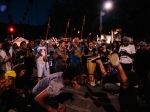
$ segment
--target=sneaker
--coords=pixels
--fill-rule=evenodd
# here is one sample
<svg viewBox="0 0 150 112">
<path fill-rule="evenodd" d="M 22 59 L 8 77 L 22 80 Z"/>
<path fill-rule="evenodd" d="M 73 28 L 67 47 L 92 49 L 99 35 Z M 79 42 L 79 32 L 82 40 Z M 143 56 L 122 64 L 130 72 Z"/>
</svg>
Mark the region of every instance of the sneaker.
<svg viewBox="0 0 150 112">
<path fill-rule="evenodd" d="M 116 67 L 119 63 L 119 58 L 117 54 L 115 53 L 114 52 L 111 56 L 110 61 L 113 67 Z"/>
<path fill-rule="evenodd" d="M 97 61 L 95 60 L 100 60 L 101 59 L 100 56 L 98 56 L 96 57 L 91 59 L 91 62 L 95 63 Z"/>
</svg>

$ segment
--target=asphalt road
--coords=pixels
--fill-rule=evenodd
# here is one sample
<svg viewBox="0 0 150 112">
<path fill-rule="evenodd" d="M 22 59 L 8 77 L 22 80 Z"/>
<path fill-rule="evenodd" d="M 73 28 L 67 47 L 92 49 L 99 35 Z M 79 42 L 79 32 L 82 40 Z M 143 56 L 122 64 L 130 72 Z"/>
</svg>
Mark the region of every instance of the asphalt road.
<svg viewBox="0 0 150 112">
<path fill-rule="evenodd" d="M 95 86 L 93 87 L 89 85 L 85 86 L 81 86 L 81 87 L 79 90 L 75 90 L 75 89 L 71 87 L 67 87 L 66 89 L 66 93 L 68 97 L 68 101 L 67 99 L 64 103 L 65 106 L 66 104 L 67 112 L 117 112 L 119 108 L 118 95 L 113 92 L 111 92 L 105 91 L 100 88 L 103 86 Z M 149 108 L 147 104 L 143 102 L 142 101 L 138 96 L 137 98 L 140 112 L 150 112 Z"/>
</svg>

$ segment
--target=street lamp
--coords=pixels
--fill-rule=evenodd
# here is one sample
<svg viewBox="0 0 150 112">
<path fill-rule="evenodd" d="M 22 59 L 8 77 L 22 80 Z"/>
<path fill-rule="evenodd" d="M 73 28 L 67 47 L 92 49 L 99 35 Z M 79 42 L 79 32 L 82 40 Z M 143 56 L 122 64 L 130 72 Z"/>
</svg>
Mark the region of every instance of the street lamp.
<svg viewBox="0 0 150 112">
<path fill-rule="evenodd" d="M 108 10 L 112 8 L 112 2 L 110 1 L 106 1 L 108 2 L 105 2 L 104 6 L 100 11 L 100 24 L 99 28 L 100 32 L 100 37 L 101 39 L 102 27 L 102 17 L 105 13 L 103 11 L 104 9 Z"/>
</svg>

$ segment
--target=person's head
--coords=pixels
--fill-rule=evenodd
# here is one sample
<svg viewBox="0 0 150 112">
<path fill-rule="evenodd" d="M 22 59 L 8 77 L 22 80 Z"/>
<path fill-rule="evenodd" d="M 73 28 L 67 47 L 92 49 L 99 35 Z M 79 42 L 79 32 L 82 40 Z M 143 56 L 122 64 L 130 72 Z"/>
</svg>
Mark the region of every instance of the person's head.
<svg viewBox="0 0 150 112">
<path fill-rule="evenodd" d="M 10 43 L 11 45 L 12 43 L 12 39 L 10 38 L 6 38 L 5 41 L 6 42 Z"/>
<path fill-rule="evenodd" d="M 20 46 L 22 50 L 26 50 L 27 49 L 27 45 L 25 41 L 22 41 L 20 44 Z"/>
<path fill-rule="evenodd" d="M 43 36 L 41 36 L 40 39 L 40 45 L 43 46 L 45 45 L 45 41 Z"/>
<path fill-rule="evenodd" d="M 10 43 L 6 42 L 2 45 L 3 47 L 3 48 L 7 55 L 9 52 L 9 51 L 12 46 Z"/>
<path fill-rule="evenodd" d="M 32 41 L 34 40 L 30 41 L 29 45 L 30 43 L 30 47 L 34 47 L 34 41 Z"/>
<path fill-rule="evenodd" d="M 74 39 L 74 43 L 77 45 L 79 45 L 80 40 L 78 39 L 80 38 L 76 37 Z"/>
<path fill-rule="evenodd" d="M 107 46 L 107 44 L 105 43 L 102 44 L 102 49 L 105 50 Z"/>
<path fill-rule="evenodd" d="M 123 44 L 124 46 L 128 46 L 129 44 L 129 37 L 123 37 L 122 42 L 123 40 Z"/>
<path fill-rule="evenodd" d="M 24 75 L 25 73 L 25 65 L 23 64 L 18 64 L 14 66 L 12 70 L 15 71 L 16 75 L 16 77 L 20 77 Z"/>
<path fill-rule="evenodd" d="M 5 74 L 4 72 L 0 71 L 0 81 L 3 81 L 4 84 L 3 87 L 5 87 L 5 90 L 4 91 L 8 90 L 10 87 L 12 85 L 15 79 L 16 76 L 16 73 L 14 71 L 8 71 Z M 1 88 L 2 86 L 1 86 L 0 89 L 3 89 Z M 0 93 L 2 93 L 0 92 Z M 1 85 L 1 84 L 0 84 Z"/>
<path fill-rule="evenodd" d="M 114 48 L 115 47 L 117 46 L 117 42 L 115 40 L 113 43 Z"/>
<path fill-rule="evenodd" d="M 62 40 L 59 41 L 59 46 L 64 49 L 65 47 L 65 42 Z"/>
<path fill-rule="evenodd" d="M 93 40 L 93 44 L 97 44 L 97 41 L 95 40 Z"/>
<path fill-rule="evenodd" d="M 78 71 L 77 67 L 71 66 L 70 66 L 65 70 L 63 72 L 63 77 L 64 81 L 66 84 L 71 82 L 76 76 L 80 75 L 79 71 Z"/>
<path fill-rule="evenodd" d="M 18 46 L 15 42 L 13 45 L 13 49 L 18 49 Z"/>
<path fill-rule="evenodd" d="M 140 49 L 142 50 L 146 50 L 147 49 L 146 45 L 147 47 L 147 43 L 143 41 L 141 41 L 140 44 Z"/>
<path fill-rule="evenodd" d="M 108 65 L 108 71 L 110 71 L 110 72 L 114 70 L 114 68 L 110 62 Z"/>
<path fill-rule="evenodd" d="M 49 42 L 48 46 L 50 47 L 48 48 L 52 48 L 53 46 L 52 42 Z"/>
<path fill-rule="evenodd" d="M 88 48 L 93 48 L 93 42 L 89 42 L 88 46 L 90 47 Z"/>
<path fill-rule="evenodd" d="M 101 40 L 101 44 L 106 43 L 106 41 L 107 40 L 103 39 Z"/>
</svg>

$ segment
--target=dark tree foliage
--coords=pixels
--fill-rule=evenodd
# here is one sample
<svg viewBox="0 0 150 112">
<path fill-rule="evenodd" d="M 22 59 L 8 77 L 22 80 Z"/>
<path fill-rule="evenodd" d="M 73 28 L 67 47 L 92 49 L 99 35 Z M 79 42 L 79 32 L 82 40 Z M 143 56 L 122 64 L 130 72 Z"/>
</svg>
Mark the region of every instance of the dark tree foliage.
<svg viewBox="0 0 150 112">
<path fill-rule="evenodd" d="M 51 19 L 51 28 L 52 32 L 57 32 L 54 34 L 64 35 L 66 26 L 68 19 L 70 19 L 70 25 L 68 29 L 68 34 L 66 35 L 70 36 L 75 35 L 74 27 L 75 29 L 81 31 L 82 23 L 84 15 L 85 15 L 85 24 L 83 33 L 85 37 L 90 32 L 92 32 L 92 34 L 98 34 L 99 32 L 100 15 L 99 14 L 101 9 L 103 9 L 103 4 L 106 0 L 60 0 L 54 0 L 52 4 L 51 9 L 48 9 L 49 15 Z M 112 0 L 113 4 L 113 8 L 110 11 L 104 10 L 106 14 L 102 17 L 104 18 L 103 23 L 103 32 L 120 27 L 122 28 L 125 35 L 136 37 L 147 36 L 149 36 L 150 22 L 150 6 L 150 1 L 148 0 Z"/>
<path fill-rule="evenodd" d="M 100 23 L 95 23 L 96 19 L 98 15 L 97 14 L 97 4 L 99 4 L 99 0 L 93 0 L 95 1 L 87 0 L 65 0 L 61 1 L 57 0 L 54 0 L 52 5 L 50 10 L 49 8 L 48 10 L 51 20 L 51 30 L 53 29 L 59 33 L 64 36 L 65 30 L 66 30 L 66 26 L 69 18 L 70 20 L 70 24 L 68 30 L 68 36 L 72 36 L 75 35 L 76 31 L 74 31 L 74 28 L 81 31 L 83 19 L 84 15 L 85 17 L 85 24 L 83 34 L 86 35 L 87 35 L 87 32 L 91 32 L 91 31 L 95 26 L 95 24 L 99 24 Z"/>
</svg>

